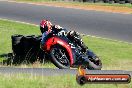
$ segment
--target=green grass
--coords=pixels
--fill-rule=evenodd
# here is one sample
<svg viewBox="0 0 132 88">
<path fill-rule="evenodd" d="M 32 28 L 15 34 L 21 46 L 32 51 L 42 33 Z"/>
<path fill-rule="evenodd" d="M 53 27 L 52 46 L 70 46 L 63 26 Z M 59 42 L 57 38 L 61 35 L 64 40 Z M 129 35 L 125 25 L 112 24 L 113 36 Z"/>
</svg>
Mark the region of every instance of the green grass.
<svg viewBox="0 0 132 88">
<path fill-rule="evenodd" d="M 76 81 L 76 76 L 74 75 L 53 76 L 34 76 L 31 74 L 32 75 L 25 74 L 21 74 L 9 75 L 5 75 L 7 74 L 3 75 L 1 73 L 0 78 L 0 88 L 131 88 L 132 83 L 128 84 L 86 84 L 82 86 L 78 85 Z"/>
<path fill-rule="evenodd" d="M 83 39 L 85 43 L 89 48 L 90 49 L 96 53 L 101 59 L 103 64 L 103 69 L 108 70 L 112 69 L 113 70 L 132 70 L 132 44 L 123 43 L 110 40 L 102 39 L 92 37 L 88 37 L 84 36 Z M 40 35 L 40 32 L 39 27 L 34 26 L 30 25 L 24 24 L 13 22 L 8 21 L 0 20 L 0 55 L 10 53 L 8 52 L 12 52 L 11 45 L 11 35 L 15 34 L 30 35 Z M 41 66 L 46 67 L 54 67 L 54 65 L 50 63 L 49 65 L 49 63 Z M 0 60 L 4 59 L 5 58 L 0 58 Z M 29 67 L 31 66 L 30 64 Z"/>
<path fill-rule="evenodd" d="M 90 50 L 91 48 L 96 54 L 97 52 L 98 57 L 99 55 L 102 60 L 102 62 L 104 66 L 103 68 L 106 69 L 119 69 L 132 70 L 132 53 L 131 55 L 132 51 L 132 44 L 129 44 L 118 42 L 113 41 L 104 39 L 99 39 L 91 37 L 87 38 L 88 37 L 84 37 L 84 40 L 87 46 L 89 46 Z"/>
<path fill-rule="evenodd" d="M 0 21 L 0 55 L 5 54 L 12 52 L 11 37 L 13 34 L 29 35 L 39 35 L 41 34 L 39 28 L 39 27 L 34 26 L 30 25 L 20 24 L 21 23 L 12 22 L 1 20 Z M 50 67 L 54 68 L 56 67 L 52 64 L 48 62 L 48 63 L 43 64 L 45 65 L 41 64 L 34 64 L 34 67 L 45 67 L 50 68 Z M 32 65 L 30 64 L 28 65 L 20 65 L 20 67 L 32 67 Z M 0 57 L 0 62 L 2 62 L 5 58 L 6 60 L 6 56 L 4 59 L 4 57 Z"/>
<path fill-rule="evenodd" d="M 39 35 L 40 34 L 39 27 L 37 27 L 29 25 L 22 24 L 6 21 L 4 21 L 0 20 L 0 54 L 8 53 L 11 52 L 11 35 L 15 34 L 30 35 Z"/>
<path fill-rule="evenodd" d="M 55 3 L 53 2 L 61 3 L 69 5 L 80 5 L 78 6 L 82 5 L 85 6 L 89 5 L 93 5 L 106 6 L 110 6 L 121 7 L 125 7 L 132 8 L 132 4 L 127 3 L 125 4 L 114 3 L 112 4 L 99 2 L 95 3 L 85 2 L 86 3 L 80 2 L 68 2 L 61 0 L 15 0 L 13 1 L 18 1 L 31 2 L 48 2 Z"/>
</svg>

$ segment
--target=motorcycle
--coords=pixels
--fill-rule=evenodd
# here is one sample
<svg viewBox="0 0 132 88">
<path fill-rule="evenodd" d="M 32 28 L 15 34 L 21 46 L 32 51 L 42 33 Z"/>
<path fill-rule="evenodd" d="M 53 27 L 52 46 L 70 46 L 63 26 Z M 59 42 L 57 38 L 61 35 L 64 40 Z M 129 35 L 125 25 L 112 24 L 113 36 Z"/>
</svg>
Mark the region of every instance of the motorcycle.
<svg viewBox="0 0 132 88">
<path fill-rule="evenodd" d="M 100 60 L 98 56 L 91 51 L 89 49 L 84 52 L 81 51 L 81 47 L 79 45 L 75 44 L 75 42 L 74 41 L 70 41 L 67 37 L 65 33 L 67 33 L 63 30 L 59 31 L 59 32 L 55 34 L 56 33 L 50 33 L 47 38 L 46 41 L 46 43 L 42 46 L 41 46 L 44 52 L 46 52 L 50 57 L 50 58 L 54 65 L 61 69 L 64 69 L 72 67 L 77 67 L 81 65 L 85 66 L 85 68 L 92 70 L 101 70 L 102 66 L 101 60 Z M 79 36 L 73 36 L 76 38 L 81 39 L 81 37 Z"/>
</svg>

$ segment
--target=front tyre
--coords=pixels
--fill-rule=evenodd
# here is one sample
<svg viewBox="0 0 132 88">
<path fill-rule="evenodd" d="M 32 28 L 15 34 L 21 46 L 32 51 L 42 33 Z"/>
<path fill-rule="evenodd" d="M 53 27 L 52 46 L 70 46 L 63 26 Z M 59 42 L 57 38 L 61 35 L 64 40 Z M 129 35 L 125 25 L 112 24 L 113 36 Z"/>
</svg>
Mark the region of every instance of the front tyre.
<svg viewBox="0 0 132 88">
<path fill-rule="evenodd" d="M 60 69 L 65 69 L 70 68 L 70 62 L 68 58 L 69 58 L 67 51 L 62 47 L 57 45 L 56 45 L 52 47 L 50 51 L 51 60 L 55 66 L 59 68 Z"/>
</svg>

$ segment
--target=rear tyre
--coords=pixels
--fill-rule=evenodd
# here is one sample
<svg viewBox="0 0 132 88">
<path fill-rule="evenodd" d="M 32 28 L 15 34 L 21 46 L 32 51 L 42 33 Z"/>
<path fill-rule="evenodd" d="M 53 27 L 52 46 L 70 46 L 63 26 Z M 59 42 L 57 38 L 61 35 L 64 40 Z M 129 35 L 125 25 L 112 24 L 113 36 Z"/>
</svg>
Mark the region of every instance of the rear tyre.
<svg viewBox="0 0 132 88">
<path fill-rule="evenodd" d="M 20 43 L 21 39 L 22 39 L 23 35 L 18 35 L 16 34 L 11 36 L 12 40 L 12 44 L 15 45 L 19 43 Z"/>
<path fill-rule="evenodd" d="M 100 1 L 99 0 L 95 0 L 92 2 L 96 3 Z"/>
<path fill-rule="evenodd" d="M 55 66 L 59 68 L 60 69 L 65 69 L 70 68 L 70 62 L 68 58 L 69 58 L 67 51 L 63 48 L 60 46 L 56 45 L 52 47 L 50 52 L 51 60 Z"/>
<path fill-rule="evenodd" d="M 119 1 L 120 4 L 125 4 L 125 1 Z"/>
<path fill-rule="evenodd" d="M 121 1 L 119 0 L 114 0 L 115 3 L 119 3 Z"/>
<path fill-rule="evenodd" d="M 12 43 L 12 49 L 14 54 L 17 55 L 23 55 L 24 51 L 23 52 L 22 41 L 21 43 L 23 36 L 24 35 L 13 35 L 12 37 L 11 35 Z"/>
<path fill-rule="evenodd" d="M 11 65 L 14 57 L 13 58 L 13 53 L 8 53 L 7 58 L 8 58 L 7 61 L 7 65 Z"/>
<path fill-rule="evenodd" d="M 103 0 L 104 3 L 108 3 L 110 1 L 108 0 Z"/>
<path fill-rule="evenodd" d="M 93 59 L 92 57 L 88 59 L 90 60 L 90 62 L 88 67 L 87 68 L 87 69 L 92 70 L 101 70 L 102 66 L 102 63 L 100 59 L 99 58 L 98 56 L 97 59 Z"/>
<path fill-rule="evenodd" d="M 111 0 L 109 2 L 109 4 L 113 4 L 114 2 L 115 1 Z"/>
</svg>

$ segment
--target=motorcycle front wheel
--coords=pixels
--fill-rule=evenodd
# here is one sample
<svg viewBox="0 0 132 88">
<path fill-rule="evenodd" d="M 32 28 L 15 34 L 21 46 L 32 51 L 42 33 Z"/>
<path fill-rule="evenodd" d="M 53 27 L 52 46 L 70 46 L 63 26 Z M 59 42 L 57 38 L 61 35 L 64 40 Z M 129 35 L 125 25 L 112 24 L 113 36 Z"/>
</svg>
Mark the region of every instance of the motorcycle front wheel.
<svg viewBox="0 0 132 88">
<path fill-rule="evenodd" d="M 67 51 L 61 46 L 56 45 L 52 47 L 50 51 L 51 60 L 55 66 L 59 68 L 60 69 L 65 69 L 70 68 L 70 62 L 68 58 L 69 58 Z"/>
</svg>

